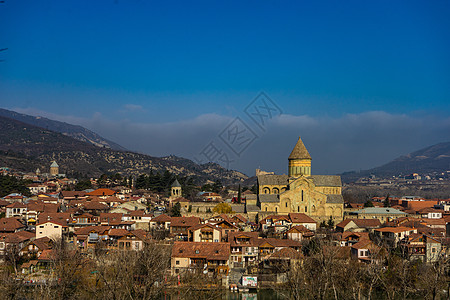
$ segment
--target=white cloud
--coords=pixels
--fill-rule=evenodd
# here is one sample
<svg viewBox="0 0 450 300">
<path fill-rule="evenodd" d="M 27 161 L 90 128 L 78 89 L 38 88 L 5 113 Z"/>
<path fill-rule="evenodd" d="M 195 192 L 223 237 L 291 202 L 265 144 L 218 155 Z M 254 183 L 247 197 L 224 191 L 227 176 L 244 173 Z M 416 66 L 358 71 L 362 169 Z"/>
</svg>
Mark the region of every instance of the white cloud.
<svg viewBox="0 0 450 300">
<path fill-rule="evenodd" d="M 141 105 L 131 104 L 125 104 L 124 107 L 125 111 L 131 112 L 138 111 L 144 111 L 143 107 Z"/>
</svg>

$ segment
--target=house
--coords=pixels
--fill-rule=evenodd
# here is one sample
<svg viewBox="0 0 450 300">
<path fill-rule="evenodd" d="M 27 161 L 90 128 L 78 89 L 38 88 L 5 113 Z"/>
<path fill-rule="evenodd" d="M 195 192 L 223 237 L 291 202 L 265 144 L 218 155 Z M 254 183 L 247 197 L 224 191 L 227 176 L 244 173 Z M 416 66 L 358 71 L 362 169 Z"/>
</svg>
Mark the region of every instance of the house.
<svg viewBox="0 0 450 300">
<path fill-rule="evenodd" d="M 189 233 L 188 241 L 199 242 L 221 242 L 222 240 L 222 230 L 218 226 L 207 223 L 205 224 L 198 224 L 193 226 L 188 229 Z"/>
<path fill-rule="evenodd" d="M 422 218 L 435 219 L 441 219 L 443 214 L 443 210 L 433 208 L 429 207 L 427 207 L 418 211 L 418 212 Z"/>
<path fill-rule="evenodd" d="M 74 245 L 78 246 L 79 248 L 86 249 L 93 246 L 99 242 L 103 242 L 108 241 L 109 237 L 109 231 L 111 228 L 111 226 L 88 226 L 77 229 L 74 233 Z"/>
<path fill-rule="evenodd" d="M 25 257 L 39 257 L 45 249 L 46 250 L 53 248 L 52 247 L 52 241 L 50 238 L 46 237 L 41 237 L 43 238 L 38 238 L 32 241 L 31 241 L 23 247 L 21 251 L 21 255 Z"/>
<path fill-rule="evenodd" d="M 117 206 L 114 211 L 110 211 L 112 212 L 116 212 L 115 210 L 118 209 L 126 209 L 127 211 L 131 211 L 142 210 L 147 211 L 147 206 L 137 201 L 129 201 L 120 204 Z"/>
<path fill-rule="evenodd" d="M 282 249 L 283 248 L 291 248 L 297 251 L 301 249 L 301 243 L 298 241 L 291 240 L 287 239 L 267 238 L 265 239 L 258 239 L 259 243 L 258 248 L 258 255 L 260 260 L 265 258 L 269 255 L 274 253 L 274 252 Z"/>
<path fill-rule="evenodd" d="M 182 240 L 187 241 L 188 239 L 189 232 L 188 231 L 189 228 L 194 226 L 200 224 L 201 220 L 197 217 L 173 217 L 171 218 L 170 229 L 170 234 L 171 234 L 177 238 L 178 240 Z"/>
<path fill-rule="evenodd" d="M 183 272 L 190 271 L 194 272 L 197 271 L 203 272 L 204 271 L 210 274 L 228 274 L 229 269 L 230 249 L 230 243 L 220 242 L 216 243 L 204 242 L 175 242 L 172 248 L 171 263 L 172 276 Z"/>
<path fill-rule="evenodd" d="M 142 229 L 148 231 L 149 231 L 150 227 L 150 222 L 152 218 L 152 215 L 148 214 L 147 214 L 142 210 L 136 210 L 124 215 L 123 214 L 122 220 L 127 221 L 131 221 L 135 223 L 135 229 Z"/>
<path fill-rule="evenodd" d="M 165 214 L 161 214 L 161 215 L 151 219 L 150 224 L 150 229 L 155 230 L 161 230 L 161 229 L 169 231 L 170 229 L 171 219 L 173 219 L 169 216 Z"/>
<path fill-rule="evenodd" d="M 121 224 L 123 214 L 117 213 L 100 213 L 99 217 L 100 225 L 106 226 L 108 225 L 113 226 L 117 226 Z"/>
<path fill-rule="evenodd" d="M 401 246 L 404 250 L 403 252 L 406 258 L 410 260 L 420 260 L 424 262 L 435 262 L 439 259 L 442 254 L 443 248 L 441 242 L 437 238 L 431 237 L 425 234 L 422 234 L 412 234 L 402 241 Z"/>
<path fill-rule="evenodd" d="M 9 218 L 1 218 L 0 221 L 0 233 L 12 233 L 23 230 L 26 227 L 16 218 L 11 217 Z"/>
<path fill-rule="evenodd" d="M 297 241 L 301 241 L 304 239 L 309 239 L 314 236 L 314 232 L 302 225 L 292 226 L 285 234 L 286 238 L 289 239 Z"/>
<path fill-rule="evenodd" d="M 351 256 L 353 259 L 357 259 L 361 261 L 369 261 L 377 256 L 381 248 L 376 245 L 369 239 L 363 239 L 358 242 L 352 245 L 351 248 Z"/>
<path fill-rule="evenodd" d="M 315 231 L 317 227 L 317 222 L 313 219 L 307 215 L 303 213 L 289 213 L 288 215 L 290 220 L 292 224 L 292 226 L 296 226 L 301 225 L 310 230 Z"/>
<path fill-rule="evenodd" d="M 213 192 L 203 192 L 202 194 L 201 192 L 200 199 L 201 197 L 202 201 L 213 202 L 218 202 L 222 201 L 222 197 L 218 194 Z"/>
<path fill-rule="evenodd" d="M 24 203 L 19 202 L 15 202 L 6 206 L 6 217 L 8 218 L 13 217 L 21 219 L 26 219 L 27 207 Z"/>
<path fill-rule="evenodd" d="M 40 223 L 36 225 L 36 237 L 37 239 L 45 237 L 47 237 L 53 240 L 58 240 L 62 238 L 63 228 L 68 226 L 63 224 L 58 222 L 59 221 L 45 221 L 42 223 Z"/>
<path fill-rule="evenodd" d="M 91 215 L 93 214 L 87 213 L 82 213 L 84 214 L 74 216 L 72 219 L 72 224 L 70 224 L 76 228 L 88 226 L 96 225 L 98 221 L 98 217 Z"/>
<path fill-rule="evenodd" d="M 38 201 L 42 201 L 43 203 L 50 204 L 57 204 L 59 203 L 59 199 L 57 197 L 53 197 L 48 195 L 44 195 L 40 194 L 39 196 L 38 194 Z"/>
<path fill-rule="evenodd" d="M 9 251 L 18 252 L 22 249 L 26 243 L 35 239 L 35 234 L 31 232 L 25 231 L 17 231 L 19 232 L 9 233 L 4 233 L 0 234 L 0 257 L 7 254 Z"/>
<path fill-rule="evenodd" d="M 232 216 L 230 219 L 233 224 L 240 227 L 245 226 L 248 222 L 248 220 L 246 218 L 239 214 Z"/>
<path fill-rule="evenodd" d="M 386 242 L 390 245 L 395 247 L 402 239 L 414 233 L 417 233 L 417 229 L 413 228 L 405 227 L 386 227 L 382 228 L 379 228 L 374 230 L 374 232 L 375 236 Z"/>
<path fill-rule="evenodd" d="M 341 232 L 350 231 L 357 232 L 366 231 L 370 231 L 381 226 L 381 223 L 379 219 L 346 219 L 336 225 L 336 231 Z"/>
<path fill-rule="evenodd" d="M 222 232 L 221 234 L 223 238 L 225 238 L 227 237 L 229 233 L 239 231 L 239 228 L 232 223 L 231 224 L 231 219 L 230 221 L 226 220 L 222 220 L 214 224 L 212 224 L 219 228 L 220 228 Z"/>
<path fill-rule="evenodd" d="M 121 237 L 117 240 L 119 250 L 137 250 L 135 251 L 141 250 L 144 248 L 144 244 L 146 243 L 148 239 L 147 234 L 145 231 L 141 230 L 133 230 L 135 231 L 130 231 L 125 235 Z"/>
<path fill-rule="evenodd" d="M 259 222 L 261 230 L 265 232 L 265 231 L 272 230 L 277 233 L 281 233 L 286 231 L 290 228 L 292 224 L 290 219 L 288 216 L 282 215 L 269 215 Z"/>
<path fill-rule="evenodd" d="M 274 269 L 275 274 L 281 271 L 288 272 L 293 266 L 299 266 L 304 256 L 302 252 L 291 248 L 283 248 L 276 251 L 272 254 L 267 257 L 263 262 L 264 264 L 264 268 L 270 268 Z"/>
<path fill-rule="evenodd" d="M 27 207 L 26 220 L 28 224 L 35 224 L 38 219 L 38 216 L 44 212 L 49 213 L 57 213 L 59 206 L 58 204 L 47 204 L 41 201 L 29 201 L 27 205 Z"/>
<path fill-rule="evenodd" d="M 86 192 L 82 191 L 61 191 L 59 195 L 60 199 L 64 201 L 63 202 L 67 203 L 73 200 L 85 200 L 87 199 Z"/>
<path fill-rule="evenodd" d="M 40 193 L 46 193 L 47 191 L 47 186 L 43 184 L 36 183 L 32 183 L 32 184 L 27 185 L 28 189 L 30 190 L 31 194 L 36 195 Z"/>
<path fill-rule="evenodd" d="M 230 260 L 232 267 L 245 267 L 249 265 L 257 262 L 258 256 L 259 236 L 258 232 L 239 232 L 231 232 L 228 237 L 228 242 L 230 242 L 231 251 Z"/>
<path fill-rule="evenodd" d="M 351 218 L 362 219 L 378 219 L 382 223 L 384 223 L 400 217 L 406 217 L 408 213 L 393 208 L 381 207 L 367 207 L 357 211 L 349 212 L 348 216 Z"/>
<path fill-rule="evenodd" d="M 340 242 L 340 247 L 348 247 L 353 245 L 364 239 L 369 239 L 369 233 L 367 232 L 352 232 L 346 231 L 342 233 L 339 243 Z"/>
</svg>

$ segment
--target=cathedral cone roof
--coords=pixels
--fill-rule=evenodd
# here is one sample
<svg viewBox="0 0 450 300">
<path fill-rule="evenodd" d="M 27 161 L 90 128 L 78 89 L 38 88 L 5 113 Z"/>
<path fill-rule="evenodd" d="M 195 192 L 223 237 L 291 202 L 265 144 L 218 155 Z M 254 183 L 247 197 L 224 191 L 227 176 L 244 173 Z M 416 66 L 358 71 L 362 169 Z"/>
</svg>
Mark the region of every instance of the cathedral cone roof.
<svg viewBox="0 0 450 300">
<path fill-rule="evenodd" d="M 53 161 L 50 167 L 59 167 L 57 163 L 55 162 L 57 161 Z"/>
<path fill-rule="evenodd" d="M 175 180 L 171 186 L 172 187 L 181 187 L 181 185 L 176 178 Z"/>
<path fill-rule="evenodd" d="M 311 157 L 305 146 L 302 141 L 300 137 L 299 138 L 297 142 L 289 157 L 289 160 L 298 159 L 311 159 Z"/>
</svg>

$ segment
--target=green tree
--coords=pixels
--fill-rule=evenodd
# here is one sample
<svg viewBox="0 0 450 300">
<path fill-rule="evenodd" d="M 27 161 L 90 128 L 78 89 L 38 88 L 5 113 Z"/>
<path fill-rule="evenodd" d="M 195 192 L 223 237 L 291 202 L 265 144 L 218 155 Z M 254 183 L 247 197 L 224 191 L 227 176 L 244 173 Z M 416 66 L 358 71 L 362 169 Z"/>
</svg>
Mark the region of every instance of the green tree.
<svg viewBox="0 0 450 300">
<path fill-rule="evenodd" d="M 178 201 L 175 205 L 174 204 L 170 211 L 170 216 L 175 217 L 181 217 L 181 205 Z"/>
<path fill-rule="evenodd" d="M 242 200 L 241 197 L 241 188 L 240 183 L 238 189 L 237 203 L 239 203 L 240 204 Z"/>
<path fill-rule="evenodd" d="M 255 184 L 250 188 L 252 189 L 250 189 L 252 193 L 257 194 L 258 194 L 258 192 L 257 185 Z"/>
<path fill-rule="evenodd" d="M 384 207 L 390 207 L 389 195 L 388 193 L 383 203 L 384 205 Z"/>
<path fill-rule="evenodd" d="M 374 207 L 374 206 L 371 200 L 367 200 L 364 204 L 364 207 Z"/>
<path fill-rule="evenodd" d="M 31 194 L 29 190 L 26 186 L 28 184 L 32 182 L 18 179 L 16 177 L 7 175 L 0 175 L 0 197 L 3 197 L 11 193 L 19 193 L 28 196 L 32 195 Z"/>
<path fill-rule="evenodd" d="M 76 191 L 87 190 L 85 189 L 90 189 L 92 188 L 92 184 L 90 180 L 91 179 L 83 179 L 78 181 L 74 188 Z"/>
<path fill-rule="evenodd" d="M 333 229 L 334 227 L 334 219 L 333 221 L 332 216 L 330 216 L 329 220 L 327 222 L 327 228 Z"/>
</svg>

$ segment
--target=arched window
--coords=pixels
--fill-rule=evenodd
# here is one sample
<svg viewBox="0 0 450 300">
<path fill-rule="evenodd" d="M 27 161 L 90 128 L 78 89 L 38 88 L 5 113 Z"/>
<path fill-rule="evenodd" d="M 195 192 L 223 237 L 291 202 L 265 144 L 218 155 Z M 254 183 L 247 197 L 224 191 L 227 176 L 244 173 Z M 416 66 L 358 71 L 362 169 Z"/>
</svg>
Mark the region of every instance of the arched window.
<svg viewBox="0 0 450 300">
<path fill-rule="evenodd" d="M 300 207 L 298 205 L 297 210 L 299 213 L 300 211 Z"/>
<path fill-rule="evenodd" d="M 267 207 L 265 207 L 265 211 L 267 211 Z"/>
<path fill-rule="evenodd" d="M 307 207 L 305 205 L 305 212 L 307 212 Z"/>
<path fill-rule="evenodd" d="M 263 189 L 263 193 L 265 194 L 269 194 L 270 193 L 270 189 L 266 187 Z"/>
<path fill-rule="evenodd" d="M 278 210 L 277 206 L 276 208 L 275 206 L 275 212 L 279 211 Z"/>
<path fill-rule="evenodd" d="M 272 192 L 274 193 L 272 194 L 279 194 L 279 189 L 277 188 L 273 188 Z"/>
<path fill-rule="evenodd" d="M 304 192 L 302 189 L 301 194 L 301 200 L 303 203 L 304 199 Z"/>
<path fill-rule="evenodd" d="M 288 203 L 286 201 L 285 203 L 285 207 L 287 208 L 288 207 Z"/>
</svg>

